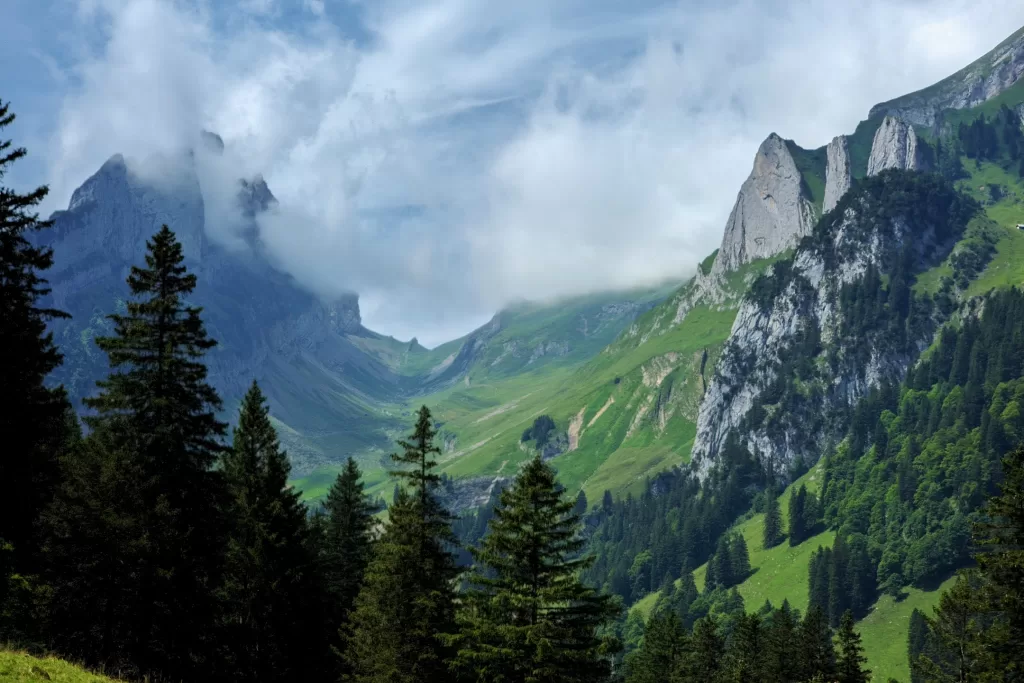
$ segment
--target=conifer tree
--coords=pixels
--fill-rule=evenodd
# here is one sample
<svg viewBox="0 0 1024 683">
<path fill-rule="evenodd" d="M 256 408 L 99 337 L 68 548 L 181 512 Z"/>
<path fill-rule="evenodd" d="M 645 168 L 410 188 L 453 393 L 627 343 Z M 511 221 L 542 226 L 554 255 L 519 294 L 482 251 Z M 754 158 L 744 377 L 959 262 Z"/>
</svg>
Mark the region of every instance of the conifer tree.
<svg viewBox="0 0 1024 683">
<path fill-rule="evenodd" d="M 915 608 L 911 614 L 908 631 L 908 658 L 910 665 L 911 683 L 923 683 L 924 680 L 917 665 L 920 655 L 925 654 L 929 649 L 928 645 L 929 635 L 927 622 L 923 613 Z"/>
<path fill-rule="evenodd" d="M 74 435 L 68 433 L 66 415 L 69 407 L 63 388 L 49 388 L 43 383 L 47 376 L 63 360 L 46 328 L 49 321 L 68 316 L 42 304 L 42 299 L 50 292 L 42 273 L 52 265 L 52 249 L 34 246 L 29 240 L 29 234 L 52 227 L 49 221 L 40 221 L 35 209 L 48 193 L 47 187 L 40 187 L 24 195 L 0 185 L 0 385 L 4 392 L 4 408 L 0 412 L 0 479 L 4 489 L 0 497 L 0 543 L 9 546 L 10 571 L 24 574 L 38 571 L 38 549 L 40 545 L 38 517 L 52 496 L 59 472 L 58 457 L 65 440 Z M 0 139 L 0 182 L 14 163 L 26 156 L 24 148 L 12 148 L 12 141 Z M 16 119 L 6 102 L 0 101 L 0 132 Z"/>
<path fill-rule="evenodd" d="M 378 508 L 365 493 L 360 470 L 354 459 L 349 458 L 328 492 L 324 505 L 321 564 L 328 601 L 327 609 L 329 634 L 337 649 L 343 652 L 345 646 L 338 638 L 354 607 L 370 556 L 376 520 L 374 516 Z"/>
<path fill-rule="evenodd" d="M 574 511 L 578 516 L 582 517 L 587 512 L 588 506 L 587 498 L 584 491 L 581 489 L 577 496 Z"/>
<path fill-rule="evenodd" d="M 781 607 L 772 612 L 770 626 L 766 635 L 764 667 L 765 680 L 774 681 L 796 681 L 800 670 L 797 649 L 797 635 L 798 623 L 788 601 L 784 601 Z"/>
<path fill-rule="evenodd" d="M 441 505 L 434 492 L 441 479 L 433 470 L 437 466 L 433 456 L 440 452 L 433 442 L 435 434 L 429 410 L 425 406 L 420 409 L 413 435 L 399 443 L 404 452 L 392 455 L 393 461 L 408 468 L 393 471 L 392 475 L 409 486 L 399 488 L 381 538 L 376 542 L 346 635 L 345 660 L 352 672 L 347 679 L 360 683 L 424 683 L 449 680 L 449 660 L 453 651 L 446 641 L 455 633 L 455 581 L 459 573 L 452 550 L 457 544 L 451 527 L 452 515 Z"/>
<path fill-rule="evenodd" d="M 981 675 L 986 672 L 998 674 L 992 680 L 1016 680 L 1012 676 L 1012 661 L 998 649 L 998 642 L 1004 633 L 1001 628 L 989 629 L 992 625 L 986 613 L 988 607 L 985 603 L 985 585 L 982 577 L 977 570 L 967 570 L 959 574 L 953 587 L 943 593 L 932 617 L 924 616 L 928 629 L 928 641 L 933 645 L 911 662 L 912 671 L 924 681 L 964 681 L 987 680 Z"/>
<path fill-rule="evenodd" d="M 995 653 L 1000 670 L 1005 669 L 1009 676 L 1024 679 L 1024 443 L 1005 456 L 1002 461 L 1003 478 L 999 495 L 990 498 L 986 506 L 986 522 L 976 530 L 981 550 L 977 557 L 979 567 L 987 582 L 990 609 L 1005 615 L 1005 626 L 997 636 L 990 639 L 990 645 Z"/>
<path fill-rule="evenodd" d="M 831 630 L 824 612 L 819 606 L 811 605 L 799 628 L 799 659 L 802 671 L 802 680 L 810 680 L 818 676 L 827 680 L 835 673 L 835 654 Z"/>
<path fill-rule="evenodd" d="M 866 662 L 860 634 L 855 631 L 852 611 L 847 610 L 841 618 L 839 628 L 836 635 L 838 648 L 836 660 L 836 673 L 839 683 L 868 683 L 871 677 L 871 671 L 863 667 Z"/>
<path fill-rule="evenodd" d="M 761 618 L 755 614 L 742 614 L 737 621 L 725 662 L 724 673 L 724 679 L 728 681 L 762 681 L 767 680 L 765 674 L 764 657 L 766 646 Z"/>
<path fill-rule="evenodd" d="M 807 496 L 807 491 L 805 486 L 801 485 L 797 491 L 792 493 L 789 500 L 788 529 L 789 542 L 791 546 L 799 545 L 806 537 L 807 531 L 805 516 Z"/>
<path fill-rule="evenodd" d="M 610 674 L 609 655 L 616 644 L 601 637 L 598 631 L 617 614 L 618 609 L 609 596 L 599 594 L 579 580 L 578 573 L 592 563 L 593 557 L 578 555 L 584 544 L 576 505 L 557 482 L 554 470 L 537 456 L 528 462 L 509 488 L 503 491 L 493 512 L 489 533 L 484 537 L 479 548 L 472 549 L 475 561 L 459 636 L 458 663 L 471 679 L 483 683 L 498 682 L 519 683 L 550 681 L 604 682 Z"/>
<path fill-rule="evenodd" d="M 697 620 L 694 626 L 692 638 L 692 652 L 685 669 L 686 680 L 699 681 L 715 681 L 721 671 L 725 652 L 725 643 L 718 631 L 718 624 L 715 618 L 710 615 Z"/>
<path fill-rule="evenodd" d="M 308 555 L 306 511 L 297 492 L 288 487 L 289 463 L 270 421 L 265 397 L 254 381 L 243 400 L 232 449 L 226 452 L 222 462 L 227 491 L 227 539 L 223 586 L 220 591 L 224 621 L 226 678 L 242 681 L 293 681 L 308 660 L 305 639 L 300 636 L 309 616 L 300 613 L 312 566 L 312 557 Z"/>
<path fill-rule="evenodd" d="M 86 403 L 97 412 L 86 419 L 93 431 L 79 457 L 67 460 L 66 478 L 49 519 L 48 563 L 52 569 L 54 638 L 70 654 L 91 663 L 103 663 L 112 668 L 178 679 L 201 680 L 211 673 L 204 663 L 211 655 L 216 600 L 213 593 L 220 580 L 223 544 L 223 476 L 212 468 L 221 450 L 225 426 L 215 417 L 221 401 L 207 381 L 202 355 L 216 344 L 206 336 L 199 309 L 185 304 L 197 281 L 183 266 L 182 248 L 166 225 L 148 243 L 145 267 L 132 267 L 128 280 L 132 295 L 125 314 L 114 314 L 115 336 L 96 339 L 99 347 L 108 353 L 112 371 L 108 379 L 100 382 L 101 394 Z"/>
<path fill-rule="evenodd" d="M 630 655 L 627 662 L 627 670 L 626 683 L 674 683 L 681 680 L 689 653 L 689 636 L 683 628 L 678 617 L 673 613 L 653 616 L 645 628 L 643 646 Z"/>
<path fill-rule="evenodd" d="M 782 540 L 782 524 L 780 510 L 778 500 L 773 490 L 769 490 L 766 505 L 763 527 L 763 549 L 769 549 L 779 544 Z"/>
<path fill-rule="evenodd" d="M 731 565 L 730 570 L 732 584 L 741 582 L 750 574 L 751 570 L 748 548 L 745 540 L 742 534 L 735 534 L 729 545 L 730 547 L 729 556 Z"/>
</svg>

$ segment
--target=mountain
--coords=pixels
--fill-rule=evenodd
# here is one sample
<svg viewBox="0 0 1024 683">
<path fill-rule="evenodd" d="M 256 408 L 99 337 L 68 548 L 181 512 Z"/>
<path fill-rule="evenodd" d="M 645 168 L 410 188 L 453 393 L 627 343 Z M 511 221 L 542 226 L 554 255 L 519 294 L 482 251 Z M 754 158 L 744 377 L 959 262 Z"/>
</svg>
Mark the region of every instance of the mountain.
<svg viewBox="0 0 1024 683">
<path fill-rule="evenodd" d="M 954 570 L 971 563 L 970 526 L 1000 475 L 999 457 L 1024 434 L 1018 403 L 1024 371 L 1020 358 L 1024 238 L 1024 87 L 1020 83 L 1024 29 L 966 69 L 925 90 L 876 106 L 854 131 L 812 151 L 772 134 L 761 147 L 727 224 L 718 257 L 645 320 L 664 335 L 691 324 L 694 313 L 707 306 L 728 312 L 729 326 L 701 365 L 702 387 L 689 448 L 675 454 L 675 469 L 656 475 L 652 466 L 632 497 L 592 510 L 591 550 L 599 557 L 590 577 L 634 605 L 620 631 L 627 643 L 638 644 L 644 619 L 656 610 L 676 610 L 685 621 L 713 611 L 728 624 L 736 610 L 757 611 L 767 600 L 804 610 L 824 593 L 826 612 L 834 621 L 847 605 L 856 612 L 875 679 L 908 679 L 907 627 L 914 608 L 929 613 Z M 802 486 L 819 506 L 806 534 L 773 547 L 763 547 L 764 512 L 772 489 L 779 496 L 785 525 L 790 501 Z M 750 570 L 728 585 L 704 585 L 721 539 L 739 536 L 750 549 Z M 681 577 L 694 567 L 697 598 L 679 608 Z M 814 215 L 812 226 L 806 221 L 805 201 Z M 627 460 L 622 450 L 605 461 Z M 628 341 L 628 331 L 610 350 Z M 582 484 L 591 502 L 596 492 Z"/>
<path fill-rule="evenodd" d="M 277 268 L 261 239 L 258 217 L 278 203 L 262 178 L 238 179 L 233 208 L 242 221 L 237 239 L 228 243 L 211 238 L 208 223 L 216 209 L 201 182 L 203 164 L 223 152 L 223 141 L 213 133 L 204 133 L 194 148 L 164 162 L 167 170 L 156 180 L 136 174 L 121 155 L 115 155 L 74 192 L 67 209 L 53 214 L 53 229 L 40 233 L 40 241 L 54 249 L 50 303 L 72 315 L 53 324 L 55 338 L 67 360 L 52 379 L 65 385 L 76 404 L 94 390 L 95 381 L 107 373 L 106 358 L 93 341 L 113 328 L 105 316 L 121 307 L 127 294 L 125 279 L 132 265 L 143 262 L 146 241 L 164 222 L 172 227 L 183 246 L 186 265 L 199 279 L 193 302 L 201 306 L 209 333 L 220 343 L 208 356 L 211 381 L 225 399 L 225 417 L 230 420 L 243 393 L 254 378 L 262 385 L 298 476 L 339 463 L 352 454 L 379 470 L 379 461 L 406 427 L 403 400 L 453 384 L 578 363 L 604 347 L 640 312 L 665 294 L 660 290 L 608 293 L 548 305 L 520 306 L 498 313 L 488 324 L 463 338 L 431 350 L 376 333 L 363 326 L 355 293 L 324 301 Z"/>
</svg>

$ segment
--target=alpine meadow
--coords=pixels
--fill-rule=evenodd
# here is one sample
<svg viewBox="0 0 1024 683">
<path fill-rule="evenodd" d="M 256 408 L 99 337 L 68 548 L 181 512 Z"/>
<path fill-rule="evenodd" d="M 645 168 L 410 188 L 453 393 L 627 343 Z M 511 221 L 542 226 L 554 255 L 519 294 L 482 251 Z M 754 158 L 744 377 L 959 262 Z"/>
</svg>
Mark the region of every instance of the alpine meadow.
<svg viewBox="0 0 1024 683">
<path fill-rule="evenodd" d="M 1024 27 L 981 55 L 1024 16 L 1012 3 L 964 10 L 953 0 L 869 2 L 855 12 L 784 0 L 754 5 L 613 8 L 609 3 L 504 7 L 436 0 L 422 4 L 304 1 L 90 0 L 15 1 L 0 10 L 0 114 L 0 524 L 0 682 L 673 683 L 1024 683 Z M 907 48 L 873 56 L 891 25 L 917 25 Z M 863 121 L 838 115 L 891 88 L 919 89 L 872 106 Z M 831 55 L 815 31 L 884 31 L 873 40 L 835 37 Z M 769 129 L 809 119 L 794 135 L 826 144 L 807 149 Z M 837 80 L 808 96 L 818 56 Z M 744 40 L 753 35 L 789 42 L 782 58 Z M 751 169 L 721 162 L 738 140 Z M 848 133 L 822 138 L 821 126 L 845 120 Z M 710 59 L 701 32 L 724 38 Z"/>
</svg>

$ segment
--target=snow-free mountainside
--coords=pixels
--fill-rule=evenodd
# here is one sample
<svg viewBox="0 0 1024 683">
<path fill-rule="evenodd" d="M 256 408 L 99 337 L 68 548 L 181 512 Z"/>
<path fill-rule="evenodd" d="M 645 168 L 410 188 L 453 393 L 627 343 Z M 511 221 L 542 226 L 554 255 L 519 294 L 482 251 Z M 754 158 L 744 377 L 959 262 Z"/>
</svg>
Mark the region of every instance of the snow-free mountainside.
<svg viewBox="0 0 1024 683">
<path fill-rule="evenodd" d="M 855 618 L 875 680 L 910 680 L 908 634 L 972 560 L 971 527 L 1001 479 L 999 458 L 1024 436 L 1024 296 L 1016 288 L 1024 283 L 1024 28 L 970 66 L 931 87 L 872 107 L 866 120 L 821 148 L 808 150 L 774 132 L 760 145 L 723 230 L 721 246 L 700 264 L 680 264 L 679 281 L 637 291 L 603 292 L 564 301 L 513 305 L 470 334 L 432 349 L 375 333 L 361 323 L 357 292 L 326 302 L 277 269 L 260 240 L 258 216 L 277 202 L 261 177 L 238 179 L 238 201 L 248 225 L 231 249 L 209 238 L 201 162 L 223 154 L 223 142 L 206 132 L 174 164 L 174 182 L 148 185 L 116 154 L 79 188 L 39 241 L 55 251 L 47 303 L 72 315 L 51 325 L 65 362 L 52 376 L 79 406 L 109 369 L 94 340 L 114 329 L 106 314 L 125 309 L 129 268 L 143 262 L 147 243 L 163 223 L 173 227 L 198 286 L 191 296 L 217 346 L 208 356 L 211 383 L 224 399 L 224 419 L 234 416 L 254 378 L 265 393 L 274 426 L 291 459 L 293 483 L 310 502 L 323 499 L 350 456 L 359 463 L 370 494 L 391 502 L 394 483 L 387 475 L 395 440 L 406 436 L 422 404 L 433 413 L 443 503 L 464 518 L 456 527 L 463 543 L 477 543 L 496 495 L 538 453 L 572 497 L 582 493 L 589 550 L 597 559 L 583 576 L 628 607 L 613 629 L 629 650 L 641 652 L 647 620 L 672 612 L 688 627 L 712 614 L 730 634 L 744 611 L 770 615 L 784 603 L 804 615 L 816 607 L 835 629 L 848 609 Z M 28 681 L 65 665 L 0 651 L 0 680 Z"/>
</svg>

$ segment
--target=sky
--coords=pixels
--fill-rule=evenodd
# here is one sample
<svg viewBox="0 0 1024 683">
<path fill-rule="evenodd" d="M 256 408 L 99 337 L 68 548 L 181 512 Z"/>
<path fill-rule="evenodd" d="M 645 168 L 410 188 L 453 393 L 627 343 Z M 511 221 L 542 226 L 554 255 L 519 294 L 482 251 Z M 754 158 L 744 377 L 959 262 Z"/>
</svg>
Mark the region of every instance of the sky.
<svg viewBox="0 0 1024 683">
<path fill-rule="evenodd" d="M 725 221 L 761 141 L 772 131 L 811 149 L 855 128 L 873 104 L 927 86 L 977 59 L 1024 23 L 1024 4 L 1017 0 L 629 0 L 124 0 L 0 0 L 0 94 L 20 117 L 7 132 L 31 154 L 3 181 L 19 189 L 45 183 L 52 189 L 43 213 L 65 207 L 73 191 L 115 152 L 140 161 L 189 145 L 201 128 L 219 132 L 227 146 L 221 182 L 261 173 L 281 204 L 259 226 L 280 267 L 326 299 L 351 290 L 359 293 L 364 324 L 380 332 L 433 345 L 466 333 L 512 301 L 557 298 L 685 279 L 720 242 Z M 232 221 L 212 212 L 206 228 L 213 238 L 231 243 Z"/>
</svg>

